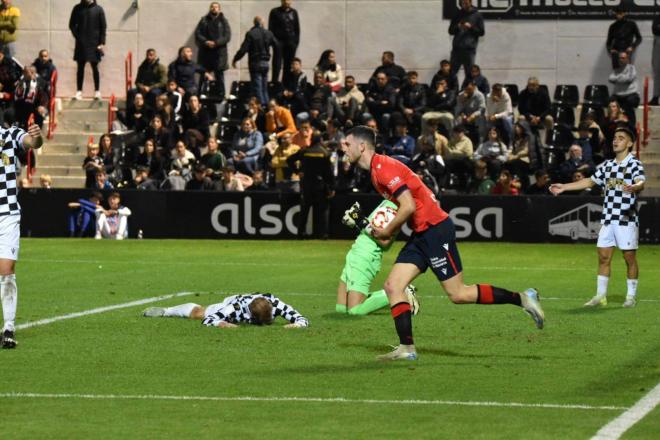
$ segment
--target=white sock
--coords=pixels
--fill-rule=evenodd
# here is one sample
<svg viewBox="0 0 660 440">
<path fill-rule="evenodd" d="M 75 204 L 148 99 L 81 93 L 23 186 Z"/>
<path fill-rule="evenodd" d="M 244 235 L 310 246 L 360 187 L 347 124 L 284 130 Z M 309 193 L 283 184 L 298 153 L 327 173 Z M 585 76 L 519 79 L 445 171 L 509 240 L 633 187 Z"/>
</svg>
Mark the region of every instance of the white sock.
<svg viewBox="0 0 660 440">
<path fill-rule="evenodd" d="M 12 275 L 0 276 L 0 295 L 2 306 L 4 322 L 3 330 L 7 330 L 14 331 L 14 324 L 17 306 L 17 290 L 15 274 L 10 274 Z"/>
<path fill-rule="evenodd" d="M 627 296 L 630 297 L 636 297 L 638 283 L 638 279 L 627 279 Z"/>
<path fill-rule="evenodd" d="M 188 303 L 175 306 L 166 308 L 163 316 L 168 317 L 174 317 L 189 318 L 192 312 L 195 307 L 201 307 L 197 304 L 193 303 Z"/>
<path fill-rule="evenodd" d="M 597 277 L 597 295 L 600 296 L 606 296 L 607 292 L 609 277 L 600 275 L 599 275 Z"/>
</svg>

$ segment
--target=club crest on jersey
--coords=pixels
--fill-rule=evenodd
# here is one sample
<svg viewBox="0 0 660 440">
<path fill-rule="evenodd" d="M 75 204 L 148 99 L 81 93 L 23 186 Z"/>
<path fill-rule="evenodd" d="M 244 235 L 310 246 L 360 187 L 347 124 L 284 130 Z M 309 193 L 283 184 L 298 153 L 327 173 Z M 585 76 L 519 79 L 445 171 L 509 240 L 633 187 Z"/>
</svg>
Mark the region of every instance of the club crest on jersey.
<svg viewBox="0 0 660 440">
<path fill-rule="evenodd" d="M 10 165 L 11 161 L 9 157 L 5 154 L 3 153 L 1 156 L 2 163 L 5 167 L 6 166 Z"/>
<path fill-rule="evenodd" d="M 0 148 L 2 148 L 6 145 L 6 141 L 4 139 L 0 139 Z"/>
</svg>

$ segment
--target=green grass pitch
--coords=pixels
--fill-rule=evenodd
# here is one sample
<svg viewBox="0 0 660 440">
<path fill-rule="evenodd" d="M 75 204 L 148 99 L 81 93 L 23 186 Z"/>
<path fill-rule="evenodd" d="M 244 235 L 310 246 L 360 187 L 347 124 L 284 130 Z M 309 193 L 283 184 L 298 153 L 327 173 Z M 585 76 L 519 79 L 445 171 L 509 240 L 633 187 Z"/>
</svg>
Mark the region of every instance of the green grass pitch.
<svg viewBox="0 0 660 440">
<path fill-rule="evenodd" d="M 172 305 L 184 302 L 216 303 L 229 293 L 271 291 L 310 318 L 310 329 L 283 329 L 281 320 L 270 327 L 206 328 L 196 321 L 141 318 L 141 305 L 56 322 L 17 331 L 18 349 L 0 351 L 0 439 L 242 438 L 346 438 L 587 439 L 660 383 L 660 246 L 642 246 L 638 254 L 641 270 L 638 307 L 624 310 L 625 268 L 620 253 L 615 254 L 608 307 L 594 311 L 581 308 L 595 291 L 596 252 L 593 244 L 555 245 L 492 243 L 459 243 L 467 283 L 486 282 L 516 290 L 538 287 L 547 318 L 546 328 L 540 332 L 519 308 L 510 306 L 452 305 L 430 273 L 418 278 L 421 312 L 413 321 L 419 361 L 382 364 L 374 359 L 398 341 L 391 317 L 385 309 L 369 317 L 355 318 L 334 314 L 336 285 L 350 242 L 164 241 L 149 240 L 118 242 L 84 240 L 24 239 L 18 264 L 19 308 L 17 324 L 178 292 L 193 291 L 196 295 L 165 300 L 150 305 Z M 623 436 L 630 439 L 655 439 L 660 431 L 660 408 L 656 408 Z M 375 286 L 381 286 L 401 244 L 388 253 Z"/>
</svg>

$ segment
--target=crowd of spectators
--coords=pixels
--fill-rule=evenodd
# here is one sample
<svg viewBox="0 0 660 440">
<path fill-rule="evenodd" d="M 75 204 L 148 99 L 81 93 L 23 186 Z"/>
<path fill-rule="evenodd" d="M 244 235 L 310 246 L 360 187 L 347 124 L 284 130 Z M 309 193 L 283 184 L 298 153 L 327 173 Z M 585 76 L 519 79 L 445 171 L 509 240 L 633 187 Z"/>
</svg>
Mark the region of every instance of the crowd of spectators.
<svg viewBox="0 0 660 440">
<path fill-rule="evenodd" d="M 420 82 L 418 73 L 397 64 L 394 52 L 384 51 L 368 82 L 360 83 L 338 63 L 334 49 L 323 50 L 315 64 L 306 66 L 295 54 L 300 40 L 300 19 L 290 0 L 285 0 L 270 12 L 268 23 L 256 16 L 231 64 L 248 55 L 250 82 L 236 82 L 225 92 L 224 73 L 230 63 L 227 48 L 232 32 L 219 3 L 213 2 L 194 32 L 199 54 L 195 63 L 192 47 L 180 47 L 176 61 L 162 65 L 154 49 L 149 49 L 137 72 L 136 88 L 129 92 L 126 109 L 119 111 L 111 134 L 102 136 L 99 148 L 91 144 L 83 166 L 87 173 L 86 186 L 92 188 L 132 187 L 141 189 L 256 190 L 300 191 L 301 162 L 288 159 L 305 150 L 319 147 L 333 175 L 333 191 L 371 191 L 369 176 L 345 162 L 340 146 L 346 130 L 357 125 L 368 125 L 377 131 L 377 152 L 393 157 L 411 167 L 433 191 L 488 194 L 543 193 L 550 183 L 575 180 L 577 173 L 588 176 L 602 160 L 612 157 L 611 140 L 617 124 L 635 125 L 635 112 L 640 100 L 637 72 L 632 61 L 641 37 L 635 23 L 618 10 L 605 43 L 612 56 L 610 102 L 586 105 L 577 119 L 575 107 L 551 100 L 548 89 L 538 77 L 530 77 L 523 91 L 511 90 L 508 85 L 489 81 L 475 61 L 479 38 L 485 35 L 484 20 L 469 0 L 462 1 L 460 13 L 450 22 L 449 33 L 453 38 L 451 58 L 442 60 L 429 85 Z M 313 72 L 311 79 L 305 74 L 304 66 Z M 267 81 L 272 62 L 272 79 Z M 457 76 L 463 67 L 462 82 Z"/>
</svg>

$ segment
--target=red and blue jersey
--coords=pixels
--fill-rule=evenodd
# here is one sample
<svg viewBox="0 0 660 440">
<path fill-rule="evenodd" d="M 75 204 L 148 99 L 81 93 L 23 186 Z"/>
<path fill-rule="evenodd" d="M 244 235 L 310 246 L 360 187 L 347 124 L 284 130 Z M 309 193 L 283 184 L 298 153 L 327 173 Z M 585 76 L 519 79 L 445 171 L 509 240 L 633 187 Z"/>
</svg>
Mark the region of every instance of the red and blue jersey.
<svg viewBox="0 0 660 440">
<path fill-rule="evenodd" d="M 374 154 L 371 163 L 371 179 L 375 189 L 385 198 L 399 205 L 396 199 L 404 190 L 409 190 L 415 201 L 416 209 L 409 221 L 409 226 L 417 233 L 423 232 L 431 226 L 436 225 L 448 218 L 448 214 L 442 209 L 434 194 L 422 181 L 416 174 L 405 165 L 397 160 L 384 155 Z"/>
</svg>

